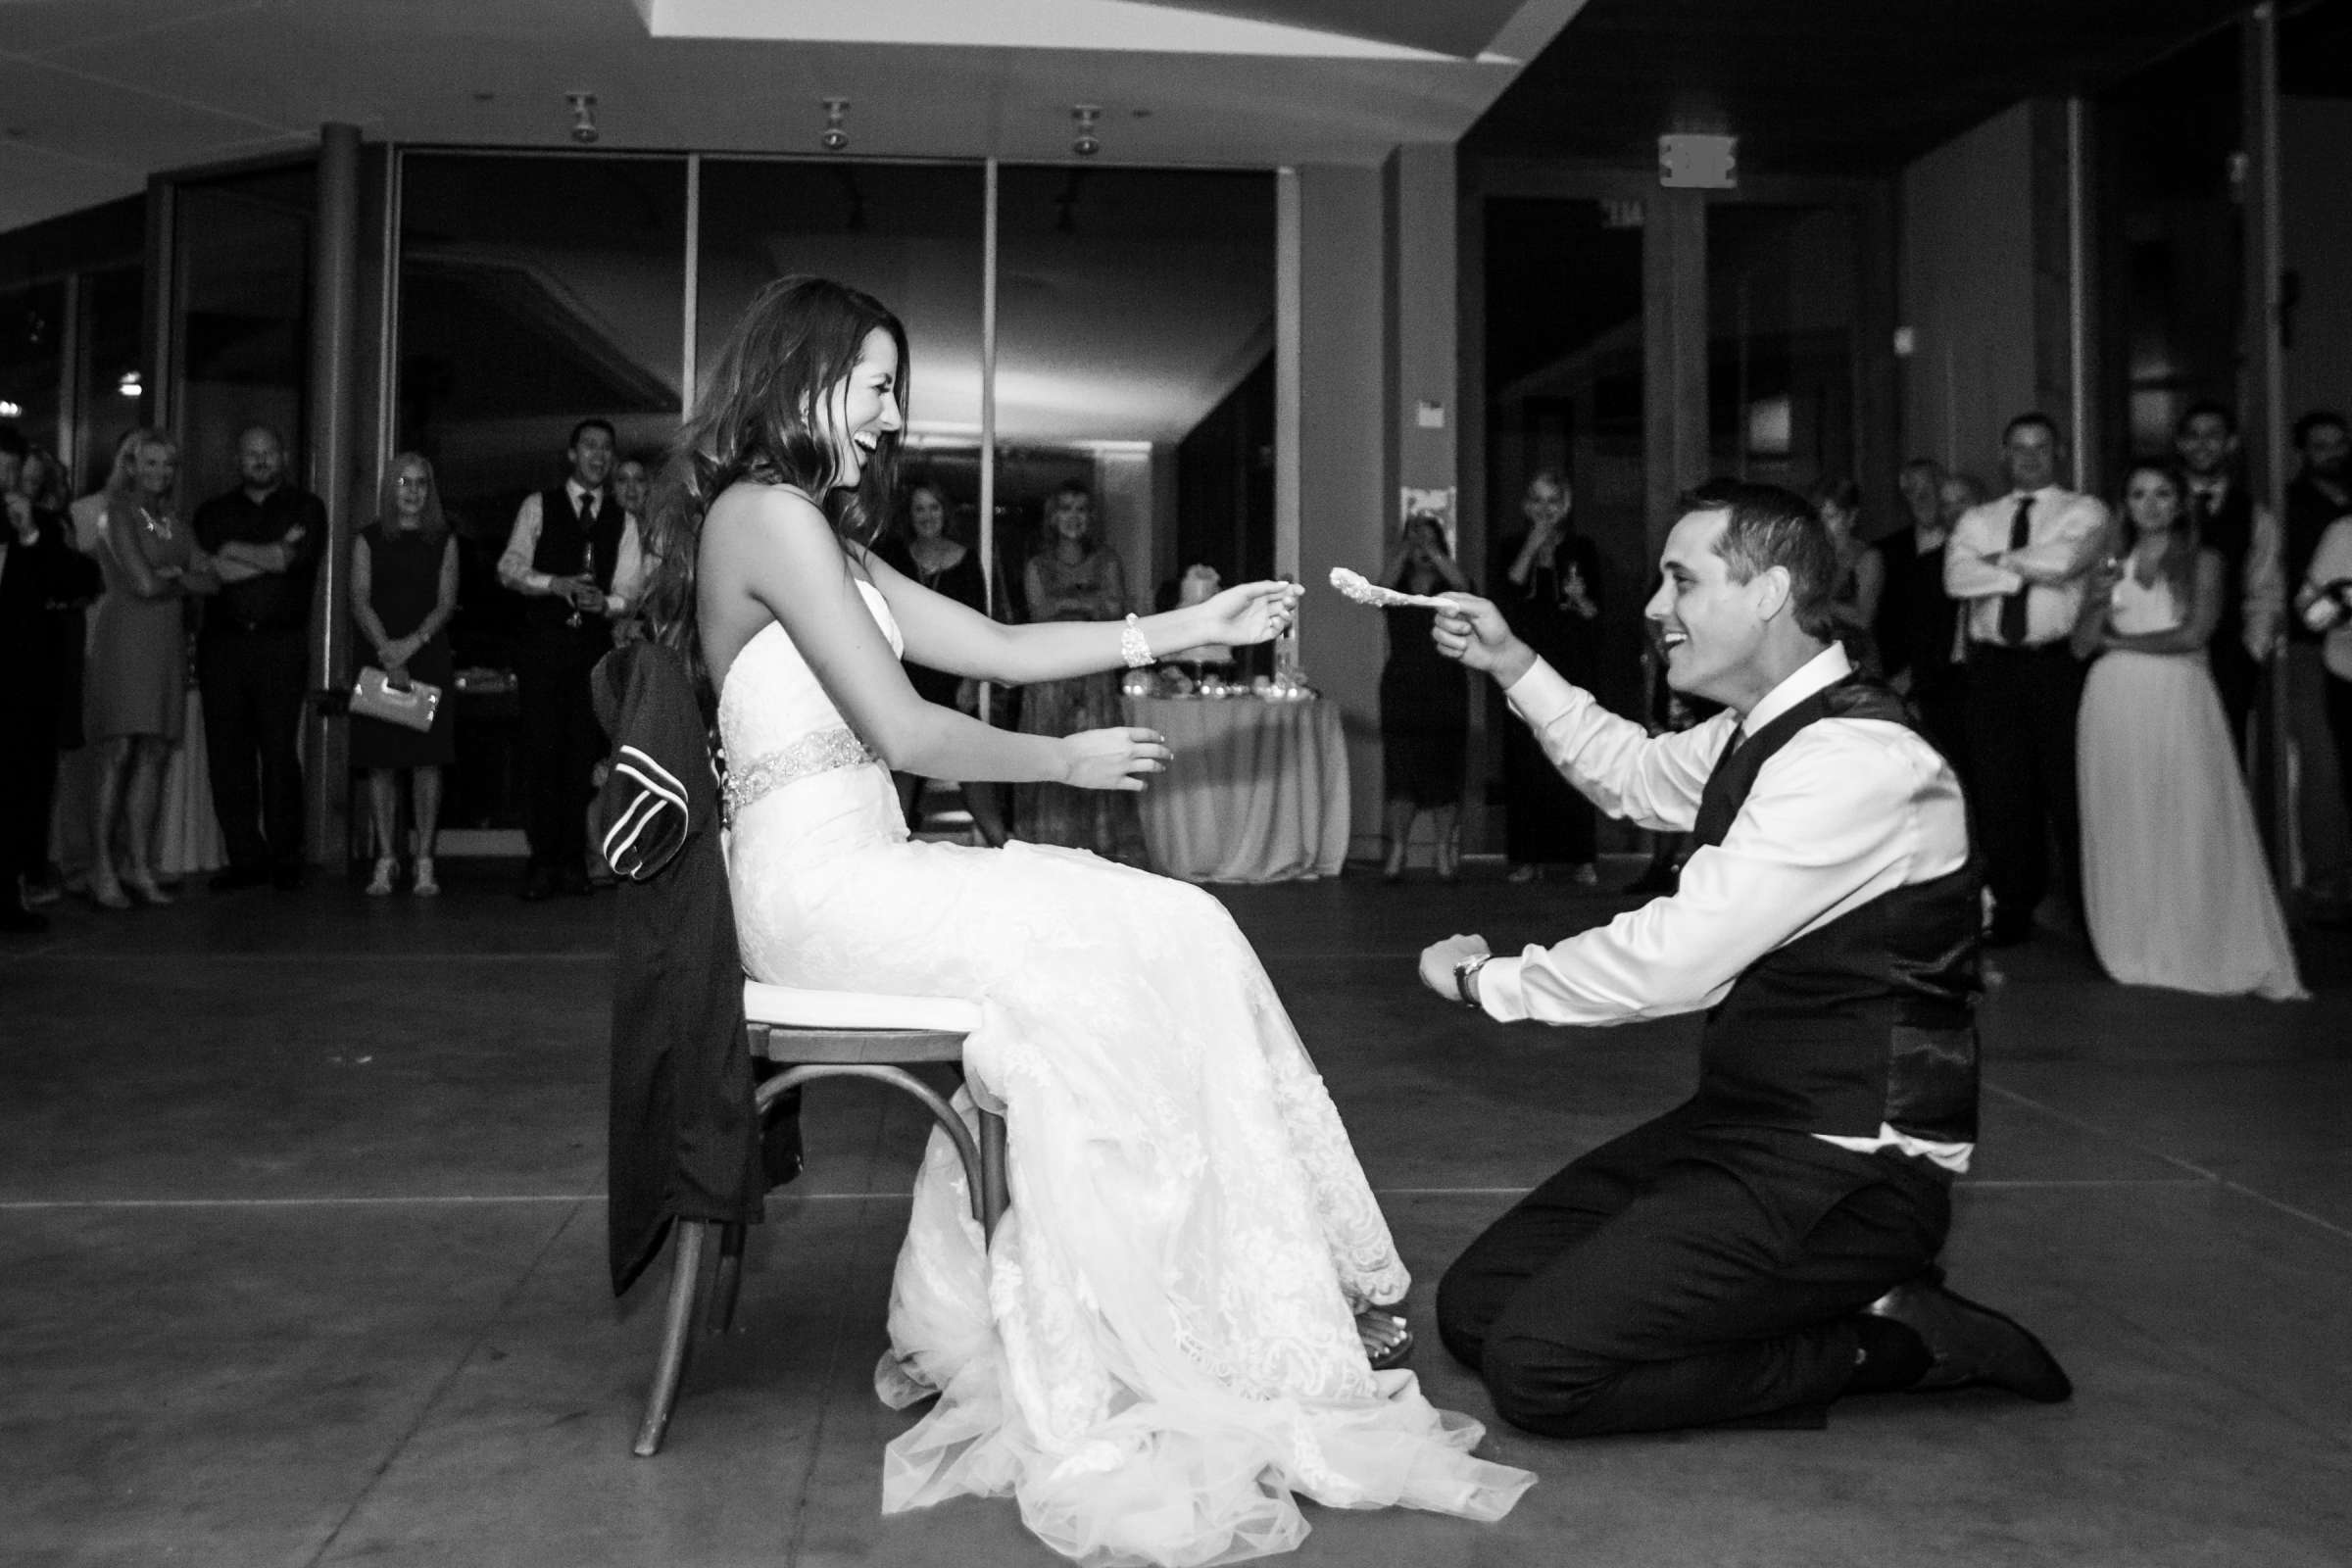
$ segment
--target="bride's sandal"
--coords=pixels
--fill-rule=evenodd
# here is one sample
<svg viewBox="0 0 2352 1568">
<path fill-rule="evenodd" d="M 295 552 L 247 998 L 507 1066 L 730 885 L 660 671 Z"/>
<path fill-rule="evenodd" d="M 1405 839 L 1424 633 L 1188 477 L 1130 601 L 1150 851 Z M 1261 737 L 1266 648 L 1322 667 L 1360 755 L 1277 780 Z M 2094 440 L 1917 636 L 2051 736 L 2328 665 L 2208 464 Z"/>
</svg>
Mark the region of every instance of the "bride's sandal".
<svg viewBox="0 0 2352 1568">
<path fill-rule="evenodd" d="M 1382 1307 L 1370 1307 L 1355 1314 L 1360 1339 L 1373 1371 L 1389 1370 L 1403 1363 L 1410 1355 L 1414 1343 L 1412 1331 L 1401 1313 Z"/>
</svg>

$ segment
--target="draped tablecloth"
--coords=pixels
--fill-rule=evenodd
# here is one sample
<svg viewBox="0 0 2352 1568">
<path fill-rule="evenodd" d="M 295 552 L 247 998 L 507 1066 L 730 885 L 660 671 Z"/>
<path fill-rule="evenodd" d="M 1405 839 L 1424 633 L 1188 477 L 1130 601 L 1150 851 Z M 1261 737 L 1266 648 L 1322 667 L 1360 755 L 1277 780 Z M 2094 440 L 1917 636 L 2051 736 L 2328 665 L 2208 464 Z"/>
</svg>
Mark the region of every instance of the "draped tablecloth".
<svg viewBox="0 0 2352 1568">
<path fill-rule="evenodd" d="M 1328 700 L 1271 701 L 1256 698 L 1168 699 L 1128 697 L 1125 701 L 1130 723 L 1160 731 L 1175 754 L 1170 770 L 1152 780 L 1142 798 L 1143 826 L 1152 867 L 1164 874 L 1195 882 L 1247 883 L 1311 879 L 1340 873 L 1350 838 L 1349 776 L 1339 705 Z"/>
</svg>

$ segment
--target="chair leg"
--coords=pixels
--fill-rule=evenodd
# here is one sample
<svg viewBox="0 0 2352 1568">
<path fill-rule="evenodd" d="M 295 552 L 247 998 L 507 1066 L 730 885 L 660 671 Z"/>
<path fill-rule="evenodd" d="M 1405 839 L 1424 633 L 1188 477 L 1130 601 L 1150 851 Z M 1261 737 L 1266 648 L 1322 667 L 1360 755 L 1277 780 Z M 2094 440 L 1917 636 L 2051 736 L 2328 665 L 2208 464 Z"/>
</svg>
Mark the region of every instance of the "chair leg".
<svg viewBox="0 0 2352 1568">
<path fill-rule="evenodd" d="M 662 1342 L 642 1422 L 632 1450 L 638 1457 L 650 1457 L 659 1452 L 677 1398 L 692 1333 L 708 1228 L 705 1222 L 681 1220 L 675 1223 L 676 1236 L 673 1248 L 673 1267 Z"/>
<path fill-rule="evenodd" d="M 991 1239 L 1009 1202 L 1007 1173 L 1005 1123 L 1002 1115 L 983 1109 L 978 1113 L 981 1158 L 981 1209 L 978 1215 L 986 1236 Z"/>
<path fill-rule="evenodd" d="M 708 1315 L 707 1330 L 713 1335 L 724 1335 L 730 1328 L 739 1293 L 747 1228 L 743 1223 L 726 1223 L 721 1229 L 716 1276 Z"/>
</svg>

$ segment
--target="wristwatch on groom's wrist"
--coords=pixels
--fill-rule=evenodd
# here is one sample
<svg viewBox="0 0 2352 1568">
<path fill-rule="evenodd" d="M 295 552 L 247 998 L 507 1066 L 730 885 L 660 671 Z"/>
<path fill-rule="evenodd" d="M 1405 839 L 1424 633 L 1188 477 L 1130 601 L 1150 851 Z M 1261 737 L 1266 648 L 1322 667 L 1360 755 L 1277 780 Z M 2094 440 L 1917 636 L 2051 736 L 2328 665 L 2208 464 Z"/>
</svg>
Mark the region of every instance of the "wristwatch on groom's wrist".
<svg viewBox="0 0 2352 1568">
<path fill-rule="evenodd" d="M 1476 978 L 1479 972 L 1491 959 L 1492 954 L 1480 954 L 1457 962 L 1452 968 L 1458 999 L 1465 1006 L 1483 1011 L 1483 1004 L 1478 996 Z"/>
</svg>

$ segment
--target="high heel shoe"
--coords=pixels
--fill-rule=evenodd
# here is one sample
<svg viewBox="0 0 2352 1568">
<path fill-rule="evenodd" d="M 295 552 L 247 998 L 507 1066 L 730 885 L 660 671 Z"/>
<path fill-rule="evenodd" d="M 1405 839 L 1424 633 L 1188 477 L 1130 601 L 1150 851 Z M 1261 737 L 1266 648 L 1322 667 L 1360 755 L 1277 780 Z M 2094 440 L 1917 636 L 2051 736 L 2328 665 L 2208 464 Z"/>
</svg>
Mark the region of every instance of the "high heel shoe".
<svg viewBox="0 0 2352 1568">
<path fill-rule="evenodd" d="M 1401 880 L 1404 872 L 1407 856 L 1407 846 L 1401 839 L 1393 844 L 1385 858 L 1382 875 L 1385 882 L 1396 883 Z"/>
<path fill-rule="evenodd" d="M 1437 878 L 1444 883 L 1455 883 L 1459 877 L 1461 854 L 1458 837 L 1440 840 L 1435 852 Z"/>
<path fill-rule="evenodd" d="M 411 892 L 417 897 L 437 897 L 442 891 L 436 879 L 433 857 L 420 855 L 416 861 L 415 873 Z"/>
<path fill-rule="evenodd" d="M 151 871 L 139 868 L 122 877 L 121 882 L 141 902 L 154 906 L 170 906 L 175 902 L 174 897 L 164 890 L 156 881 Z"/>
<path fill-rule="evenodd" d="M 123 890 L 122 882 L 110 868 L 95 868 L 90 874 L 88 880 L 88 895 L 93 903 L 103 908 L 121 910 L 132 908 L 132 901 Z"/>
<path fill-rule="evenodd" d="M 365 895 L 370 897 L 386 897 L 392 893 L 397 861 L 393 857 L 382 857 L 375 859 L 372 877 L 364 890 Z"/>
</svg>

